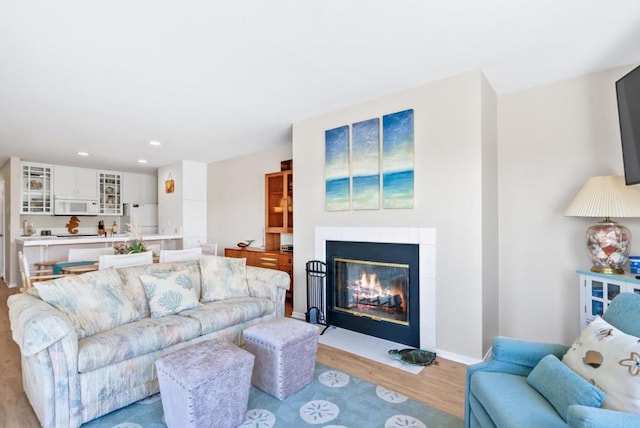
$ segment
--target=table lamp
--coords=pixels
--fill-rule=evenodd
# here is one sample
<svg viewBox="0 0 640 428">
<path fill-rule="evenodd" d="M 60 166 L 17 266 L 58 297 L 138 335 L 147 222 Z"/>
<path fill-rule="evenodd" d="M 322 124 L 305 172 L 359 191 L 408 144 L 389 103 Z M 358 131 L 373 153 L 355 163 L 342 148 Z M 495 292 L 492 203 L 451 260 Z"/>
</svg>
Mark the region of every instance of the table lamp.
<svg viewBox="0 0 640 428">
<path fill-rule="evenodd" d="M 593 264 L 591 271 L 609 274 L 624 274 L 623 266 L 627 263 L 630 251 L 631 235 L 629 229 L 610 219 L 610 217 L 620 217 L 625 218 L 640 217 L 640 188 L 625 185 L 623 176 L 599 176 L 589 178 L 565 212 L 564 216 L 605 218 L 589 228 L 586 233 L 587 250 Z"/>
</svg>

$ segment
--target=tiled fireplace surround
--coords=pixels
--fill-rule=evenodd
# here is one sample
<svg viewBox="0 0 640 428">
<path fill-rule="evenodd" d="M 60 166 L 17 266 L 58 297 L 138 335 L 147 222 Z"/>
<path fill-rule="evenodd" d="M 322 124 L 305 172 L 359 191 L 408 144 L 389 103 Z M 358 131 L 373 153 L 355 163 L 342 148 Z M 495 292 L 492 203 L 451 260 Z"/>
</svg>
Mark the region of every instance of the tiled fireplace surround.
<svg viewBox="0 0 640 428">
<path fill-rule="evenodd" d="M 365 242 L 409 244 L 419 244 L 419 272 L 420 294 L 420 349 L 437 349 L 436 330 L 436 236 L 435 228 L 370 227 L 316 227 L 315 232 L 315 259 L 326 262 L 326 241 L 342 241 Z"/>
</svg>

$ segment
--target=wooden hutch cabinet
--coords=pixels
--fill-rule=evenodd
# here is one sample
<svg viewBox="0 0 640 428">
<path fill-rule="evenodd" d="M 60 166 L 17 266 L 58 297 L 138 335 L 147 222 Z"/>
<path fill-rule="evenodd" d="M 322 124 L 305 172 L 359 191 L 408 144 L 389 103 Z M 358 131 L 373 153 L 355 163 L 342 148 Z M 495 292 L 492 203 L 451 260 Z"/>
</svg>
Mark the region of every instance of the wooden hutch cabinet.
<svg viewBox="0 0 640 428">
<path fill-rule="evenodd" d="M 225 248 L 225 257 L 247 258 L 247 265 L 279 270 L 289 273 L 291 284 L 287 297 L 291 298 L 293 290 L 293 252 L 281 250 L 280 233 L 293 233 L 293 176 L 291 170 L 265 174 L 265 249 L 255 248 Z"/>
<path fill-rule="evenodd" d="M 293 180 L 292 171 L 282 171 L 276 173 L 266 174 L 265 179 L 265 245 L 267 250 L 280 250 L 280 233 L 293 233 Z"/>
</svg>

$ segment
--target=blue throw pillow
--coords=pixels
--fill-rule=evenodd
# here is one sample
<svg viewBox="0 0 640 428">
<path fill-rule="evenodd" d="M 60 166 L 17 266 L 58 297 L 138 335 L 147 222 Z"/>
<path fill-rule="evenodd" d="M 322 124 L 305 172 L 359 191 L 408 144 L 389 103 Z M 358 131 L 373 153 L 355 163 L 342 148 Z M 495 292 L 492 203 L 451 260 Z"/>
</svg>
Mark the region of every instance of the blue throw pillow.
<svg viewBox="0 0 640 428">
<path fill-rule="evenodd" d="M 566 422 L 568 407 L 574 404 L 582 405 L 592 407 L 600 407 L 605 397 L 605 393 L 601 390 L 583 378 L 572 370 L 554 355 L 546 355 L 536 366 L 532 371 L 527 378 L 527 382 L 541 394 L 557 411 Z"/>
</svg>

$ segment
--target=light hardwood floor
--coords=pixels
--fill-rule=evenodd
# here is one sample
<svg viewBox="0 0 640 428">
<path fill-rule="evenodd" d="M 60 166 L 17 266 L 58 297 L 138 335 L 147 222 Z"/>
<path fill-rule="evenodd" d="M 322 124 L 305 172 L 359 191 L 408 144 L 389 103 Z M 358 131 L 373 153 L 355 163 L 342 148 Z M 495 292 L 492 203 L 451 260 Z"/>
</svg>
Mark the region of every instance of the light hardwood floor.
<svg viewBox="0 0 640 428">
<path fill-rule="evenodd" d="M 428 405 L 462 418 L 463 414 L 465 365 L 439 358 L 439 364 L 427 367 L 417 376 L 328 346 L 319 345 L 317 362 L 403 394 Z M 17 289 L 8 289 L 0 279 L 0 428 L 24 428 L 39 427 L 38 421 L 22 389 L 20 358 L 19 347 L 12 341 L 8 316 L 7 299 L 9 295 L 16 293 Z M 291 308 L 287 307 L 287 312 L 291 313 Z"/>
</svg>

